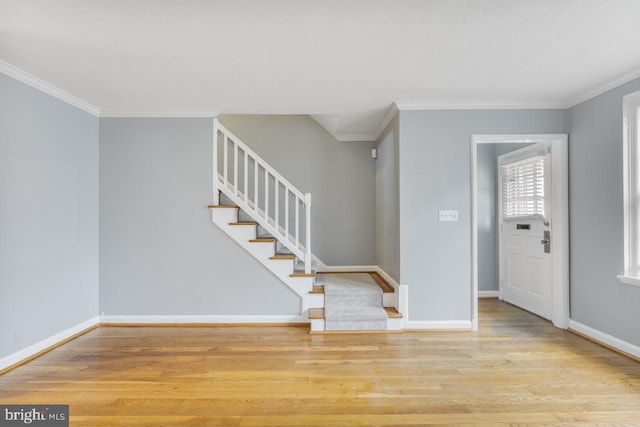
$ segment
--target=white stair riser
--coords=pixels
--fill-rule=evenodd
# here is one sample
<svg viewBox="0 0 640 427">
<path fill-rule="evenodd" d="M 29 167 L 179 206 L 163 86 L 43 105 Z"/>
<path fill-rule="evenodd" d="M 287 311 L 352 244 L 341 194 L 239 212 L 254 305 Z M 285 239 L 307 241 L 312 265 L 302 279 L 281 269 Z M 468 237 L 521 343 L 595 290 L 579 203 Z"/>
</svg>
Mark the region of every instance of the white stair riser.
<svg viewBox="0 0 640 427">
<path fill-rule="evenodd" d="M 241 245 L 244 247 L 257 258 L 264 259 L 268 259 L 274 255 L 275 253 L 274 245 L 271 243 L 255 243 L 247 241 Z"/>
<path fill-rule="evenodd" d="M 397 307 L 397 297 L 396 293 L 384 293 L 383 296 L 383 306 L 388 307 Z"/>
<path fill-rule="evenodd" d="M 402 328 L 402 318 L 389 318 L 387 322 L 387 330 L 401 330 Z"/>
<path fill-rule="evenodd" d="M 310 322 L 311 328 L 311 332 L 321 332 L 325 330 L 325 323 L 324 319 L 311 319 Z"/>
<path fill-rule="evenodd" d="M 237 222 L 237 209 L 233 208 L 214 208 L 216 209 L 211 209 L 212 219 L 213 222 L 218 225 L 223 224 L 228 224 L 231 222 Z"/>
<path fill-rule="evenodd" d="M 309 309 L 310 308 L 324 308 L 324 295 L 322 294 L 309 294 L 303 301 L 303 312 Z"/>
</svg>

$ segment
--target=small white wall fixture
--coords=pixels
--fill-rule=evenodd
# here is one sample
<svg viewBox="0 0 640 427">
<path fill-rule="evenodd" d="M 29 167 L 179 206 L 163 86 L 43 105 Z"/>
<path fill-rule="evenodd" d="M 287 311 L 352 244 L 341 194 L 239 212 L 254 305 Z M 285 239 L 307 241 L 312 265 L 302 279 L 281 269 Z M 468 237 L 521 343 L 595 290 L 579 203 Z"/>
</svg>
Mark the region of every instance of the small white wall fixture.
<svg viewBox="0 0 640 427">
<path fill-rule="evenodd" d="M 569 247 L 568 232 L 569 228 L 568 205 L 568 134 L 521 134 L 487 135 L 477 134 L 471 136 L 471 243 L 471 270 L 472 326 L 473 330 L 478 330 L 478 246 L 477 235 L 478 229 L 477 174 L 478 144 L 521 143 L 549 143 L 551 147 L 551 172 L 552 192 L 551 196 L 552 238 L 551 244 L 552 262 L 552 273 L 553 305 L 552 322 L 557 328 L 565 329 L 569 328 Z"/>
</svg>

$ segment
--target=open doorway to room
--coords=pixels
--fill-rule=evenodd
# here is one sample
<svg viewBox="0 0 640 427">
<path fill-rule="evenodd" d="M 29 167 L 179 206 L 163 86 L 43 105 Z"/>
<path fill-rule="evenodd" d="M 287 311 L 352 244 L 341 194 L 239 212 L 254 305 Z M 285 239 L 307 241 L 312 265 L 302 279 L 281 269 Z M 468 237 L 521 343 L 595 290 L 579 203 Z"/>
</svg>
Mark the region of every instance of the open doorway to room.
<svg viewBox="0 0 640 427">
<path fill-rule="evenodd" d="M 473 328 L 478 329 L 478 297 L 499 297 L 534 313 L 538 307 L 534 305 L 542 302 L 537 296 L 545 288 L 548 305 L 540 314 L 552 321 L 555 326 L 565 329 L 568 325 L 568 249 L 567 136 L 563 134 L 532 134 L 528 135 L 473 135 L 471 143 L 472 156 L 472 310 Z M 533 176 L 513 176 L 514 171 L 537 170 L 546 174 L 546 211 L 530 213 L 520 212 L 505 214 L 503 203 L 503 191 L 509 188 L 501 186 L 508 180 L 513 183 Z M 510 200 L 520 203 L 519 207 L 535 205 L 536 193 L 531 200 Z M 535 271 L 545 273 L 546 277 L 530 279 Z M 500 174 L 501 169 L 504 175 L 508 169 L 512 174 L 507 178 Z M 515 188 L 526 194 L 530 189 Z M 541 260 L 547 261 L 545 270 Z M 539 240 L 536 233 L 541 235 Z"/>
</svg>

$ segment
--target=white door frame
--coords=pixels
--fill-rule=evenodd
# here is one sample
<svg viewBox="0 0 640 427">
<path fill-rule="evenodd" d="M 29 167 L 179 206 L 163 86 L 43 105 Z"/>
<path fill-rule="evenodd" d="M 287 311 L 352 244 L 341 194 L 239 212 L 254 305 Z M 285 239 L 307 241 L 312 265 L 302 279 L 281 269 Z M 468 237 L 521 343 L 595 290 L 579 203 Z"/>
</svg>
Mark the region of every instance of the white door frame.
<svg viewBox="0 0 640 427">
<path fill-rule="evenodd" d="M 473 134 L 471 138 L 471 263 L 471 283 L 472 289 L 471 314 L 473 331 L 478 329 L 478 249 L 477 234 L 478 230 L 477 215 L 477 168 L 478 144 L 515 143 L 532 143 L 547 142 L 551 144 L 551 174 L 552 190 L 551 199 L 552 237 L 551 242 L 552 264 L 552 278 L 553 306 L 552 323 L 558 328 L 567 329 L 569 324 L 569 239 L 568 194 L 568 134 L 523 134 L 493 135 Z"/>
</svg>

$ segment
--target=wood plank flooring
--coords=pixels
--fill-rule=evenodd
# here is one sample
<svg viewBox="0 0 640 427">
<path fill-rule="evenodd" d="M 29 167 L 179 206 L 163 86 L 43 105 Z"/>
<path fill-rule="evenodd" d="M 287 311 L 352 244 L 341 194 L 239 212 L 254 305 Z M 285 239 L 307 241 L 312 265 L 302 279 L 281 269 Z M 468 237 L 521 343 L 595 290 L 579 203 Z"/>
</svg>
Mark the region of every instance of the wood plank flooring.
<svg viewBox="0 0 640 427">
<path fill-rule="evenodd" d="M 556 329 L 544 320 L 496 300 L 482 300 L 479 332 L 410 332 L 383 334 L 308 335 L 308 327 L 101 327 L 25 365 L 0 376 L 0 404 L 70 403 L 71 426 L 286 426 L 372 425 L 557 426 L 640 426 L 640 363 L 567 332 Z"/>
</svg>

